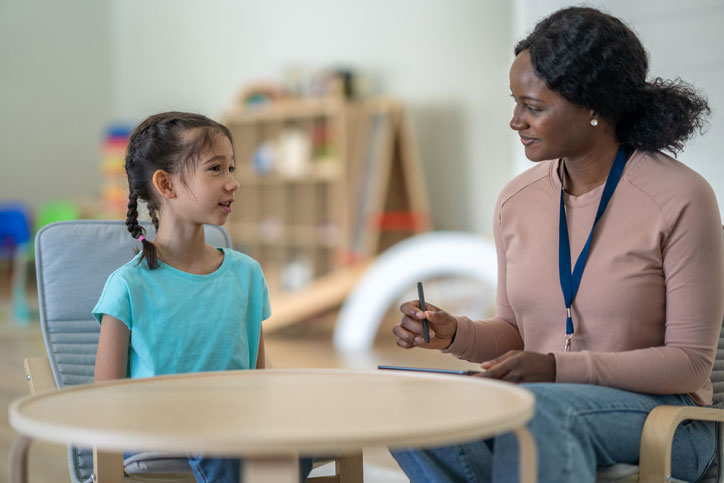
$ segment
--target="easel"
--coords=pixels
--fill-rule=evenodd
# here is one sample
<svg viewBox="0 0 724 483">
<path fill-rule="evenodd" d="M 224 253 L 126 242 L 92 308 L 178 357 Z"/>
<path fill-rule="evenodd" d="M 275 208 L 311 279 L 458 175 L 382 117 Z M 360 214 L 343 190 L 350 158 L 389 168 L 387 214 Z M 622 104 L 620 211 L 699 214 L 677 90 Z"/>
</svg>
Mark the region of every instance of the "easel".
<svg viewBox="0 0 724 483">
<path fill-rule="evenodd" d="M 420 163 L 409 120 L 400 103 L 387 99 L 366 103 L 358 120 L 358 135 L 354 145 L 354 154 L 351 158 L 349 186 L 357 189 L 350 194 L 349 239 L 349 260 L 365 259 L 378 254 L 406 237 L 426 231 L 430 229 L 429 208 Z"/>
<path fill-rule="evenodd" d="M 365 102 L 349 109 L 348 138 L 353 140 L 350 148 L 347 185 L 350 191 L 346 194 L 347 212 L 344 231 L 347 235 L 346 252 L 341 254 L 340 268 L 316 280 L 308 286 L 295 293 L 276 297 L 272 316 L 264 323 L 265 330 L 272 331 L 339 307 L 373 258 L 389 247 L 407 237 L 430 229 L 429 209 L 421 167 L 409 120 L 400 103 L 389 99 Z"/>
</svg>

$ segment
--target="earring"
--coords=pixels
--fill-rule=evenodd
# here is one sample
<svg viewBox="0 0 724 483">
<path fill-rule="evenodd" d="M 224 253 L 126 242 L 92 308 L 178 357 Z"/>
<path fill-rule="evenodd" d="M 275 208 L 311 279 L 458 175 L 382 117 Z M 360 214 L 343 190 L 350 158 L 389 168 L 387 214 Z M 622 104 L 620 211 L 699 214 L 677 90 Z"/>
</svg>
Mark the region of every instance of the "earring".
<svg viewBox="0 0 724 483">
<path fill-rule="evenodd" d="M 590 124 L 594 127 L 598 125 L 598 120 L 596 118 L 592 118 L 594 119 L 591 119 Z"/>
</svg>

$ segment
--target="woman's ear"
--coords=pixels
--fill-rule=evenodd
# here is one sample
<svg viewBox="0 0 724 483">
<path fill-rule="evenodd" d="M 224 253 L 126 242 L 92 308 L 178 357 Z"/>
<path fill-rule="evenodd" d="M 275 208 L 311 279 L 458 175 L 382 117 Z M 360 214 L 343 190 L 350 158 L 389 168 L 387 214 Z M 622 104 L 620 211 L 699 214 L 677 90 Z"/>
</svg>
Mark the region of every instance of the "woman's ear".
<svg viewBox="0 0 724 483">
<path fill-rule="evenodd" d="M 171 176 L 169 173 L 162 170 L 156 170 L 152 177 L 152 182 L 157 192 L 162 196 L 167 199 L 172 199 L 177 198 L 173 186 Z"/>
</svg>

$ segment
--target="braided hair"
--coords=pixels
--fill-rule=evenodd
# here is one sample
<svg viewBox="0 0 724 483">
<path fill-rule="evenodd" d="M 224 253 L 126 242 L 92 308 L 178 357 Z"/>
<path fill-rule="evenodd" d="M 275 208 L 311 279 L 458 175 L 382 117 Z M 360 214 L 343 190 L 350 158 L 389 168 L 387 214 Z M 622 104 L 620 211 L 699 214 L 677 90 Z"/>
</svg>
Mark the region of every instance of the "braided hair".
<svg viewBox="0 0 724 483">
<path fill-rule="evenodd" d="M 177 112 L 165 112 L 150 116 L 140 123 L 131 134 L 125 160 L 125 168 L 129 185 L 129 195 L 127 215 L 125 224 L 132 237 L 142 242 L 142 253 L 139 263 L 145 259 L 150 269 L 158 268 L 158 254 L 155 245 L 145 238 L 145 228 L 138 223 L 138 200 L 145 201 L 154 227 L 158 230 L 159 224 L 158 214 L 161 199 L 154 189 L 152 178 L 155 172 L 160 170 L 173 174 L 179 174 L 181 182 L 197 160 L 199 154 L 212 147 L 217 136 L 222 135 L 232 141 L 231 133 L 227 127 L 200 114 Z"/>
<path fill-rule="evenodd" d="M 609 119 L 615 126 L 617 140 L 628 150 L 658 151 L 664 149 L 676 154 L 696 131 L 702 133 L 706 125 L 705 117 L 711 113 L 707 101 L 692 87 L 681 80 L 665 80 L 657 77 L 652 81 L 647 81 L 648 67 L 648 55 L 635 33 L 619 19 L 592 8 L 572 7 L 559 10 L 539 22 L 529 36 L 519 42 L 514 49 L 516 55 L 525 50 L 529 51 L 532 63 L 539 77 L 544 80 L 548 88 L 560 94 L 571 103 L 593 110 L 601 117 Z"/>
</svg>

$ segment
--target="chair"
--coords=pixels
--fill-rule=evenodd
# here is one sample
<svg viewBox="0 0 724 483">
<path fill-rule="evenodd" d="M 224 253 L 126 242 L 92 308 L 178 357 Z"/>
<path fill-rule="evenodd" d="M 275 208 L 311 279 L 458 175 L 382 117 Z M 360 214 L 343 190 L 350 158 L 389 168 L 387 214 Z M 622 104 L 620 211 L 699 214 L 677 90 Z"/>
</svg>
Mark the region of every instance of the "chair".
<svg viewBox="0 0 724 483">
<path fill-rule="evenodd" d="M 670 477 L 671 471 L 671 453 L 674 433 L 678 425 L 685 420 L 701 420 L 717 422 L 717 446 L 714 458 L 709 468 L 700 479 L 698 483 L 724 483 L 724 472 L 721 467 L 724 460 L 724 325 L 720 332 L 714 366 L 710 377 L 714 390 L 713 405 L 709 407 L 660 406 L 651 411 L 645 422 L 641 440 L 639 465 L 616 464 L 611 466 L 599 468 L 596 483 L 612 483 L 638 481 L 647 482 L 674 482 L 681 481 Z"/>
<path fill-rule="evenodd" d="M 94 365 L 100 325 L 92 317 L 91 312 L 110 273 L 132 257 L 138 243 L 129 236 L 123 221 L 78 220 L 54 223 L 41 228 L 36 237 L 36 266 L 41 326 L 49 358 L 26 359 L 25 366 L 30 387 L 32 393 L 93 382 Z M 125 472 L 133 476 L 133 481 L 143 481 L 144 475 L 150 481 L 195 481 L 185 458 L 167 452 L 153 452 L 135 456 L 124 461 Z M 68 456 L 72 483 L 86 483 L 108 477 L 117 482 L 121 457 L 101 453 L 95 454 L 91 450 L 69 447 Z M 361 482 L 362 460 L 361 454 L 339 457 L 336 462 L 337 475 L 324 481 Z M 205 226 L 206 240 L 216 247 L 231 247 L 230 237 L 222 227 Z M 25 481 L 27 461 L 26 456 L 28 440 L 21 440 L 16 444 L 13 459 L 20 462 L 16 481 Z M 147 234 L 150 240 L 155 234 L 153 227 L 146 223 Z"/>
</svg>

